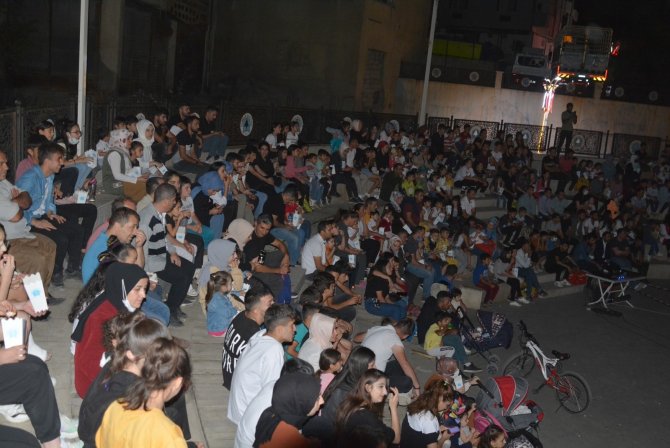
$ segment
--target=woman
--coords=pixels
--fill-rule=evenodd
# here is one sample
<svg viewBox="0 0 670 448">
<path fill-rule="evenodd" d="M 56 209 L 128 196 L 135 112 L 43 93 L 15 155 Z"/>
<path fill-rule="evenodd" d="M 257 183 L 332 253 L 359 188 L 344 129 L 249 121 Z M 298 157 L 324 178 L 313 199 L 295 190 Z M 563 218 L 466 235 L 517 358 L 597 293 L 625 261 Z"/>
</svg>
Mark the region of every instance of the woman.
<svg viewBox="0 0 670 448">
<path fill-rule="evenodd" d="M 335 433 L 335 424 L 337 412 L 345 398 L 355 387 L 358 381 L 366 371 L 375 367 L 375 354 L 369 349 L 362 346 L 357 346 L 351 353 L 342 369 L 324 391 L 323 396 L 325 403 L 321 411 L 320 415 L 313 418 L 309 421 L 303 430 L 303 434 L 317 437 L 323 441 L 331 441 Z"/>
<path fill-rule="evenodd" d="M 347 447 L 350 435 L 358 430 L 383 433 L 387 446 L 399 443 L 401 434 L 398 413 L 399 391 L 395 388 L 390 388 L 389 406 L 391 421 L 391 428 L 387 427 L 382 421 L 382 405 L 389 391 L 387 385 L 388 379 L 384 373 L 375 369 L 370 369 L 364 373 L 358 382 L 355 389 L 346 397 L 337 414 L 337 438 L 339 447 Z"/>
<path fill-rule="evenodd" d="M 281 376 L 274 385 L 272 400 L 272 405 L 262 413 L 256 428 L 256 436 L 253 446 L 255 448 L 282 448 L 287 447 L 298 448 L 319 447 L 318 441 L 310 440 L 299 432 L 304 425 L 308 418 L 315 415 L 323 403 L 320 393 L 320 380 L 314 376 L 301 373 L 290 373 Z"/>
<path fill-rule="evenodd" d="M 121 399 L 112 403 L 105 413 L 100 427 L 96 434 L 96 445 L 102 447 L 136 448 L 153 446 L 168 447 L 187 447 L 182 430 L 164 414 L 165 404 L 189 387 L 192 370 L 189 357 L 185 349 L 174 340 L 162 337 L 155 340 L 148 352 L 140 374 L 141 378 L 132 385 Z"/>
<path fill-rule="evenodd" d="M 250 222 L 244 219 L 239 218 L 232 221 L 229 226 L 223 237 L 225 239 L 231 240 L 235 242 L 240 250 L 243 250 L 246 243 L 250 241 L 251 239 L 254 228 Z"/>
<path fill-rule="evenodd" d="M 109 150 L 103 160 L 102 173 L 103 188 L 107 194 L 123 194 L 138 203 L 146 193 L 146 176 L 143 176 L 134 169 L 128 152 L 132 143 L 132 133 L 125 129 L 117 129 L 110 132 Z"/>
<path fill-rule="evenodd" d="M 319 358 L 322 351 L 331 348 L 339 349 L 340 353 L 347 354 L 350 352 L 348 343 L 343 347 L 339 346 L 346 327 L 351 329 L 351 326 L 339 320 L 317 312 L 313 317 L 309 329 L 309 336 L 302 346 L 299 353 L 299 358 L 307 362 L 313 367 L 315 371 L 319 371 Z"/>
<path fill-rule="evenodd" d="M 389 317 L 395 321 L 399 321 L 407 315 L 407 308 L 408 302 L 407 297 L 401 296 L 396 292 L 391 293 L 391 288 L 395 275 L 393 261 L 393 257 L 380 257 L 368 276 L 365 292 L 365 309 L 371 314 L 379 316 Z M 386 278 L 377 275 L 377 272 L 383 274 Z"/>
<path fill-rule="evenodd" d="M 155 126 L 148 120 L 144 119 L 137 122 L 137 127 L 138 137 L 133 140 L 142 143 L 143 147 L 143 152 L 140 161 L 140 166 L 144 169 L 148 169 L 150 166 L 159 167 L 163 165 L 154 161 L 153 158 L 152 146 L 155 140 L 154 141 Z"/>
<path fill-rule="evenodd" d="M 60 125 L 62 126 L 59 144 L 65 148 L 65 154 L 63 166 L 60 172 L 55 176 L 54 181 L 61 183 L 61 190 L 64 196 L 72 196 L 77 190 L 86 189 L 86 181 L 93 168 L 87 164 L 93 161 L 89 157 L 77 155 L 78 145 L 81 139 L 82 135 L 79 125 L 71 120 L 64 120 Z M 74 178 L 74 183 L 71 182 Z"/>
<path fill-rule="evenodd" d="M 103 344 L 102 329 L 105 322 L 121 312 L 133 312 L 139 308 L 144 300 L 149 282 L 146 272 L 134 264 L 116 263 L 108 267 L 105 277 L 105 292 L 95 299 L 80 316 L 78 324 L 71 337 L 77 344 L 74 359 L 75 387 L 79 396 L 83 398 L 100 371 L 100 362 L 105 350 Z"/>
<path fill-rule="evenodd" d="M 436 381 L 431 383 L 417 399 L 408 405 L 407 412 L 402 424 L 402 434 L 400 448 L 441 448 L 447 440 L 451 439 L 451 435 L 447 429 L 440 425 L 439 416 L 450 408 L 455 393 L 445 381 Z M 458 446 L 458 442 L 454 443 L 450 446 Z M 459 435 L 453 437 L 457 439 Z"/>
</svg>

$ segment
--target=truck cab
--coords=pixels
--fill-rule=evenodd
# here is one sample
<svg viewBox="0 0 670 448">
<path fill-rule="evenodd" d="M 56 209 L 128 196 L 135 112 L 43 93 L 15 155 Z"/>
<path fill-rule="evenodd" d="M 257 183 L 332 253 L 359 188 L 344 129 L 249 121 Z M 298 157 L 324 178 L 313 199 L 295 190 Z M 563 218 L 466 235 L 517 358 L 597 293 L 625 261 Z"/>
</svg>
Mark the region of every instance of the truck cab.
<svg viewBox="0 0 670 448">
<path fill-rule="evenodd" d="M 570 25 L 563 28 L 558 34 L 555 41 L 552 62 L 552 78 L 559 77 L 564 83 L 579 83 L 602 82 L 607 80 L 609 59 L 612 46 L 612 29 L 593 26 L 580 26 Z"/>
</svg>

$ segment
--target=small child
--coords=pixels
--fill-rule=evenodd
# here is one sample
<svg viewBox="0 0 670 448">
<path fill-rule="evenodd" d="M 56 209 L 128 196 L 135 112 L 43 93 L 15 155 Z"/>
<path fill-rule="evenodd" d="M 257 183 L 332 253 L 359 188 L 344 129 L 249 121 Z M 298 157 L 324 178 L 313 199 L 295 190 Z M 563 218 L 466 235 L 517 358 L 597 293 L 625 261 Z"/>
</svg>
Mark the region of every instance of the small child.
<svg viewBox="0 0 670 448">
<path fill-rule="evenodd" d="M 99 128 L 96 133 L 98 140 L 96 144 L 96 150 L 98 157 L 98 167 L 102 168 L 104 158 L 109 150 L 110 131 L 105 128 Z"/>
<path fill-rule="evenodd" d="M 435 321 L 428 329 L 424 341 L 424 349 L 430 354 L 438 352 L 440 348 L 444 346 L 443 341 L 443 337 L 447 335 L 458 335 L 458 331 L 454 326 L 452 322 L 452 318 L 450 314 L 444 311 L 441 311 L 437 313 Z"/>
<path fill-rule="evenodd" d="M 297 358 L 303 343 L 307 339 L 312 318 L 320 310 L 320 306 L 312 303 L 306 303 L 302 305 L 302 322 L 296 326 L 296 329 L 292 343 L 285 348 L 287 359 Z"/>
<path fill-rule="evenodd" d="M 207 286 L 207 294 L 205 298 L 207 309 L 207 330 L 209 335 L 216 337 L 223 337 L 232 320 L 239 313 L 232 304 L 232 300 L 229 295 L 232 289 L 232 276 L 227 271 L 220 271 L 212 274 Z"/>
<path fill-rule="evenodd" d="M 337 350 L 329 347 L 321 352 L 319 360 L 319 367 L 320 369 L 317 373 L 319 374 L 321 382 L 321 394 L 323 394 L 325 390 L 332 381 L 337 373 L 341 370 L 344 362 L 341 353 Z"/>
<path fill-rule="evenodd" d="M 408 172 L 405 180 L 401 182 L 401 187 L 407 197 L 408 196 L 413 197 L 415 193 L 416 187 L 415 181 L 416 179 L 416 172 L 412 170 Z"/>
</svg>

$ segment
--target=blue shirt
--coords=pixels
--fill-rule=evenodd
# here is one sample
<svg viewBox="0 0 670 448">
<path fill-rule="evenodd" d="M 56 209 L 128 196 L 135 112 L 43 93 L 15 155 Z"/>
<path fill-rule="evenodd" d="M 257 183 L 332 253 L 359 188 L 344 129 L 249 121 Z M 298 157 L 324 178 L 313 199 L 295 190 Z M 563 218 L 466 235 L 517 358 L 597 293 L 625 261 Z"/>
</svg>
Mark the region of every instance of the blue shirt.
<svg viewBox="0 0 670 448">
<path fill-rule="evenodd" d="M 474 268 L 473 273 L 473 283 L 474 285 L 478 285 L 481 279 L 483 273 L 484 274 L 488 269 L 488 267 L 482 264 L 479 264 Z"/>
<path fill-rule="evenodd" d="M 98 256 L 107 249 L 107 244 L 108 236 L 106 232 L 102 232 L 91 245 L 85 254 L 82 264 L 82 277 L 84 285 L 86 285 L 99 265 Z"/>
<path fill-rule="evenodd" d="M 217 292 L 213 294 L 211 301 L 207 304 L 207 331 L 211 333 L 220 333 L 227 330 L 233 319 L 237 314 L 237 310 L 233 306 L 229 298 L 220 292 Z"/>
<path fill-rule="evenodd" d="M 33 218 L 41 218 L 50 212 L 56 214 L 56 208 L 53 197 L 53 185 L 54 175 L 50 175 L 49 177 L 45 177 L 39 165 L 37 165 L 25 172 L 17 182 L 16 186 L 22 190 L 28 192 L 32 200 L 31 207 L 24 211 L 24 217 L 30 225 Z M 41 206 L 44 201 L 44 207 Z"/>
</svg>

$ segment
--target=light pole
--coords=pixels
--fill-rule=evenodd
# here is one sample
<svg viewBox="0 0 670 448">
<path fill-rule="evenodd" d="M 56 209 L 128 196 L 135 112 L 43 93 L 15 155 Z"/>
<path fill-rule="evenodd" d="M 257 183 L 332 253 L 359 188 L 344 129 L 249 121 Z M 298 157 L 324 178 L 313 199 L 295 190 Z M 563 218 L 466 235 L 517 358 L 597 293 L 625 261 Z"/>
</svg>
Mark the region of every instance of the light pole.
<svg viewBox="0 0 670 448">
<path fill-rule="evenodd" d="M 80 9 L 80 30 L 78 80 L 77 119 L 82 136 L 85 136 L 87 131 L 86 126 L 86 81 L 87 59 L 88 14 L 89 6 L 89 0 L 81 0 Z M 79 141 L 77 153 L 82 154 L 85 149 L 82 145 L 83 138 Z"/>
<path fill-rule="evenodd" d="M 431 68 L 434 37 L 439 0 L 433 0 L 433 6 L 429 39 L 427 58 L 425 69 L 422 93 L 420 109 L 418 120 L 419 125 L 424 125 L 426 120 L 426 107 L 428 92 L 429 79 Z"/>
</svg>

